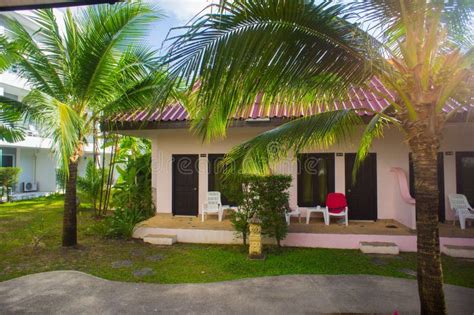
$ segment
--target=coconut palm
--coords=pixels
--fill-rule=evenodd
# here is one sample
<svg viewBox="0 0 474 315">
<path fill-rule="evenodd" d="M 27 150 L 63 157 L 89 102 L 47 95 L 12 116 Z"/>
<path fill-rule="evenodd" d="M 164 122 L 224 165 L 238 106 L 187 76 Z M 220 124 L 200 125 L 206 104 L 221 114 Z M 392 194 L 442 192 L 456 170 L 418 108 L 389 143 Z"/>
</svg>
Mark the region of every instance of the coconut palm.
<svg viewBox="0 0 474 315">
<path fill-rule="evenodd" d="M 159 16 L 153 8 L 140 2 L 125 2 L 120 4 L 91 6 L 74 14 L 69 10 L 65 11 L 63 19 L 58 23 L 52 10 L 37 10 L 33 19 L 41 29 L 31 35 L 17 20 L 8 20 L 8 26 L 11 33 L 11 40 L 17 50 L 17 64 L 20 76 L 27 80 L 32 89 L 22 102 L 26 107 L 26 117 L 39 125 L 44 135 L 52 138 L 53 149 L 58 155 L 65 168 L 67 175 L 64 209 L 63 236 L 63 246 L 73 246 L 77 244 L 76 211 L 76 186 L 78 162 L 96 121 L 122 111 L 127 111 L 139 106 L 152 105 L 164 78 L 164 74 L 156 69 L 157 62 L 155 52 L 140 44 L 151 23 Z"/>
<path fill-rule="evenodd" d="M 387 126 L 396 126 L 402 131 L 413 153 L 415 174 L 418 245 L 418 283 L 422 314 L 446 313 L 445 307 L 438 232 L 437 152 L 445 123 L 457 113 L 465 110 L 471 100 L 472 94 L 472 7 L 468 1 L 450 1 L 445 5 L 443 1 L 407 0 L 362 1 L 344 5 L 300 0 L 285 1 L 279 0 L 251 1 L 222 1 L 214 12 L 197 18 L 191 25 L 184 27 L 185 33 L 174 38 L 170 48 L 170 69 L 177 80 L 199 88 L 192 91 L 191 113 L 194 117 L 193 127 L 206 139 L 224 135 L 233 115 L 251 105 L 258 94 L 264 107 L 276 102 L 306 106 L 317 104 L 327 108 L 323 113 L 294 120 L 262 134 L 234 148 L 226 157 L 228 171 L 237 169 L 253 172 L 267 172 L 271 163 L 307 147 L 326 146 L 345 140 L 364 123 L 354 110 L 331 110 L 331 101 L 345 93 L 350 84 L 371 87 L 368 82 L 375 74 L 396 97 L 381 94 L 390 104 L 384 111 L 376 112 L 369 108 L 365 110 L 373 114 L 361 137 L 356 166 L 365 158 L 373 140 L 381 136 Z M 452 111 L 448 114 L 442 109 L 451 101 Z M 354 21 L 363 21 L 363 25 L 353 24 Z"/>
</svg>

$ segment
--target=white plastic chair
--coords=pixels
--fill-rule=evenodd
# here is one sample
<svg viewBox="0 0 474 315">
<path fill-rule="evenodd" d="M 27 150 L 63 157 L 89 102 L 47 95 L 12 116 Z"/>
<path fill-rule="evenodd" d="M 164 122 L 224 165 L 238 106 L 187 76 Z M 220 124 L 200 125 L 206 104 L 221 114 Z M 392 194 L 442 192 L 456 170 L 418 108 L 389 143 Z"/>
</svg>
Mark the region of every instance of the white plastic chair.
<svg viewBox="0 0 474 315">
<path fill-rule="evenodd" d="M 291 217 L 298 217 L 298 220 L 300 224 L 301 222 L 301 213 L 299 208 L 295 209 L 291 209 L 290 207 L 287 208 L 291 211 L 285 213 L 285 218 L 288 225 L 290 225 L 291 219 Z"/>
<path fill-rule="evenodd" d="M 347 200 L 344 194 L 340 193 L 329 193 L 326 199 L 326 208 L 327 218 L 326 225 L 329 225 L 331 216 L 339 217 L 343 218 L 346 226 L 348 226 L 348 205 Z"/>
<path fill-rule="evenodd" d="M 453 210 L 455 215 L 455 219 L 457 217 L 460 223 L 461 229 L 465 229 L 466 219 L 474 219 L 474 210 L 470 205 L 465 195 L 459 194 L 450 194 L 448 197 L 451 209 Z M 453 223 L 455 224 L 455 220 Z"/>
<path fill-rule="evenodd" d="M 221 200 L 221 193 L 217 191 L 209 191 L 207 194 L 207 202 L 203 204 L 201 213 L 202 215 L 202 221 L 203 223 L 205 219 L 205 215 L 210 213 L 213 214 L 217 214 L 219 219 L 217 220 L 222 221 L 223 214 L 223 210 Z"/>
</svg>

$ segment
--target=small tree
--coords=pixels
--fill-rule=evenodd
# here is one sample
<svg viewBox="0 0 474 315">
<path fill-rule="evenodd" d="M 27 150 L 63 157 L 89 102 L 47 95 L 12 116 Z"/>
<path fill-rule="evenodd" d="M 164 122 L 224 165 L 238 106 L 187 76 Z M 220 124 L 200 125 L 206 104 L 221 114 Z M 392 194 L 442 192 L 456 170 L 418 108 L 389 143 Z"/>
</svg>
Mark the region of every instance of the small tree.
<svg viewBox="0 0 474 315">
<path fill-rule="evenodd" d="M 249 221 L 258 210 L 258 196 L 255 190 L 250 189 L 251 184 L 253 177 L 240 175 L 232 175 L 224 179 L 223 192 L 230 202 L 239 205 L 239 211 L 232 212 L 230 216 L 230 220 L 237 233 L 241 235 L 243 241 L 243 245 L 247 245 L 247 238 L 249 231 Z"/>
<path fill-rule="evenodd" d="M 2 191 L 1 195 L 2 199 L 6 193 L 7 201 L 10 201 L 10 193 L 13 188 L 18 182 L 21 169 L 16 167 L 0 167 L 0 183 Z"/>
<path fill-rule="evenodd" d="M 281 175 L 260 176 L 254 175 L 231 175 L 226 179 L 225 190 L 229 197 L 233 199 L 240 207 L 239 211 L 232 214 L 230 218 L 235 230 L 242 235 L 243 243 L 246 246 L 250 219 L 256 212 L 262 223 L 262 233 L 276 239 L 278 246 L 281 246 L 280 241 L 286 237 L 288 230 L 285 218 L 289 196 L 288 190 L 291 182 L 291 176 Z"/>
<path fill-rule="evenodd" d="M 285 215 L 287 211 L 287 206 L 289 199 L 289 195 L 288 190 L 291 183 L 291 176 L 283 175 L 272 175 L 268 176 L 263 176 L 259 177 L 253 182 L 252 189 L 255 190 L 259 197 L 258 200 L 259 204 L 258 215 L 262 222 L 262 233 L 274 238 L 280 248 L 281 242 L 286 236 L 288 232 L 288 227 L 285 219 Z"/>
</svg>

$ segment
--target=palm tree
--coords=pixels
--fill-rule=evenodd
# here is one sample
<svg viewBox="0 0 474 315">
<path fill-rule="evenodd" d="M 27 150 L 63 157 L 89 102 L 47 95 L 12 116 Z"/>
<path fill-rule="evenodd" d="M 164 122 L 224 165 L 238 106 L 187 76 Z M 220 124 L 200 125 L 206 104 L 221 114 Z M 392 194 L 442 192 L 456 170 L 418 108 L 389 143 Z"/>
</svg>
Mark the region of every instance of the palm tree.
<svg viewBox="0 0 474 315">
<path fill-rule="evenodd" d="M 251 1 L 222 1 L 215 12 L 197 18 L 182 35 L 178 35 L 171 44 L 169 60 L 171 73 L 179 83 L 186 82 L 190 87 L 199 83 L 199 89 L 192 90 L 191 112 L 194 118 L 192 127 L 206 139 L 223 136 L 232 116 L 237 112 L 246 108 L 259 96 L 264 107 L 276 102 L 306 106 L 317 104 L 330 108 L 333 100 L 347 91 L 347 87 L 352 84 L 370 88 L 369 81 L 375 74 L 396 95 L 395 99 L 383 94 L 390 104 L 384 111 L 376 112 L 367 108 L 374 115 L 362 134 L 355 170 L 367 154 L 373 140 L 381 136 L 387 126 L 396 126 L 402 131 L 413 153 L 415 174 L 418 245 L 418 283 L 422 314 L 446 313 L 445 307 L 438 231 L 437 152 L 445 123 L 472 100 L 472 33 L 468 32 L 472 18 L 472 8 L 467 1 L 451 1 L 445 5 L 443 1 L 407 0 L 363 1 L 345 5 L 299 0 L 289 1 L 279 0 Z M 262 134 L 232 149 L 226 158 L 227 170 L 241 170 L 249 172 L 267 172 L 271 163 L 307 147 L 327 146 L 346 139 L 364 122 L 354 110 L 327 110 L 322 113 L 294 120 Z M 457 105 L 449 114 L 442 110 L 448 101 Z M 361 26 L 350 21 L 364 21 Z M 364 26 L 369 32 L 361 31 Z"/>
<path fill-rule="evenodd" d="M 78 160 L 83 154 L 83 148 L 92 132 L 95 122 L 121 111 L 127 111 L 136 107 L 154 105 L 158 89 L 164 79 L 164 74 L 156 69 L 157 61 L 155 52 L 142 45 L 141 41 L 152 23 L 159 16 L 151 6 L 138 2 L 125 2 L 120 4 L 91 6 L 74 14 L 70 10 L 66 11 L 60 24 L 52 10 L 37 10 L 33 19 L 41 28 L 31 35 L 17 20 L 8 20 L 8 26 L 11 33 L 11 43 L 15 45 L 17 52 L 15 56 L 20 76 L 26 79 L 32 88 L 31 92 L 21 101 L 26 107 L 26 118 L 35 122 L 42 128 L 42 132 L 53 140 L 53 149 L 58 155 L 67 175 L 64 210 L 62 246 L 73 246 L 77 245 L 76 190 Z"/>
</svg>

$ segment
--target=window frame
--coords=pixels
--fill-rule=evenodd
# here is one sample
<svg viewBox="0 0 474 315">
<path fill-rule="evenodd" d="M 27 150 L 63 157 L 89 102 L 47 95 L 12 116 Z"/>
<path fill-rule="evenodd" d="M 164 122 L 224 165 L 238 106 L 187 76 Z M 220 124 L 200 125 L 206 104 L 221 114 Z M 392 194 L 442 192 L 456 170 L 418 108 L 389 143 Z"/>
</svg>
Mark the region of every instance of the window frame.
<svg viewBox="0 0 474 315">
<path fill-rule="evenodd" d="M 307 202 L 303 200 L 303 194 L 304 190 L 303 185 L 303 171 L 301 163 L 302 163 L 302 158 L 315 158 L 320 159 L 322 158 L 326 160 L 328 174 L 327 183 L 328 193 L 335 192 L 335 153 L 331 152 L 329 153 L 304 153 L 298 154 L 297 159 L 297 203 L 299 207 L 306 207 L 325 206 L 325 203 L 321 202 L 318 202 L 317 197 L 318 187 L 317 182 L 318 184 L 317 174 L 312 174 L 311 178 L 313 189 L 313 198 L 311 202 Z"/>
</svg>

